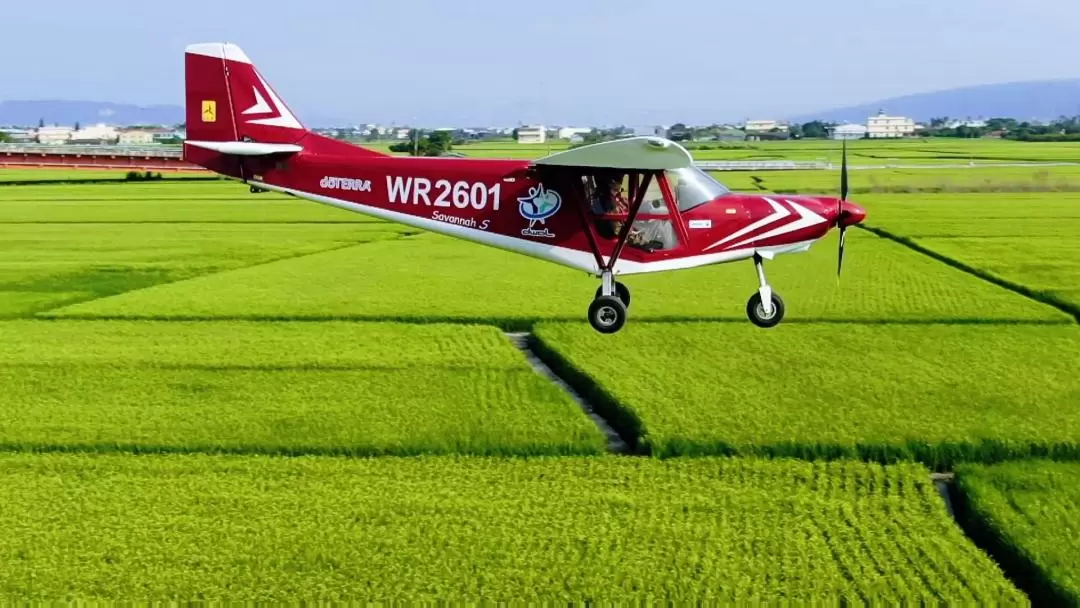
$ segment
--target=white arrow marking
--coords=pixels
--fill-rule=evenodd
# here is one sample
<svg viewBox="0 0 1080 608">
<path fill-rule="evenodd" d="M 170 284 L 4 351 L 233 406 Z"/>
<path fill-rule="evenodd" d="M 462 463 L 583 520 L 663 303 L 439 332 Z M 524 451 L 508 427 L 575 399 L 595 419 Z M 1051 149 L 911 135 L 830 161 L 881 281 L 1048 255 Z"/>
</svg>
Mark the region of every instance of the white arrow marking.
<svg viewBox="0 0 1080 608">
<path fill-rule="evenodd" d="M 259 114 L 273 111 L 272 110 L 260 93 L 257 88 L 253 87 L 253 91 L 255 95 L 256 101 L 255 105 L 242 112 L 244 114 Z"/>
<path fill-rule="evenodd" d="M 774 222 L 779 221 L 789 216 L 790 212 L 780 204 L 770 198 L 765 197 L 765 201 L 773 208 L 774 212 L 768 216 L 731 234 L 717 242 L 705 248 L 705 250 L 711 249 Z"/>
<path fill-rule="evenodd" d="M 735 244 L 731 247 L 737 247 L 752 241 L 761 240 L 797 231 L 798 230 L 828 221 L 819 215 L 800 205 L 789 200 L 785 201 L 792 206 L 798 213 L 800 218 L 796 221 L 768 232 L 757 237 L 752 237 Z"/>
</svg>

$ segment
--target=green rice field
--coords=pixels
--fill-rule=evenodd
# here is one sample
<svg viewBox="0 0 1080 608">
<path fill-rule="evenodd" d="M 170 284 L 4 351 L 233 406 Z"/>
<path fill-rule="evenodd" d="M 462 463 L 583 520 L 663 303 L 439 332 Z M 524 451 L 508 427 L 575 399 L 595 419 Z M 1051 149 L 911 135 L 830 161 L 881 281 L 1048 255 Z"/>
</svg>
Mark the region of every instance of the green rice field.
<svg viewBox="0 0 1080 608">
<path fill-rule="evenodd" d="M 1061 605 L 1080 603 L 1080 559 L 1075 548 L 1075 540 L 1080 530 L 1075 515 L 1080 499 L 1080 464 L 1036 460 L 1001 464 L 992 466 L 968 464 L 957 469 L 958 483 L 963 492 L 972 527 L 985 536 L 1000 560 L 1014 570 L 1017 576 L 1031 579 L 1030 586 L 1043 590 L 1039 601 Z"/>
<path fill-rule="evenodd" d="M 906 325 L 802 325 L 768 335 L 747 324 L 638 324 L 609 339 L 582 323 L 540 324 L 534 332 L 542 348 L 595 383 L 594 389 L 616 405 L 612 414 L 643 449 L 661 457 L 707 454 L 760 454 L 815 458 L 843 455 L 871 460 L 917 459 L 937 467 L 949 467 L 959 460 L 991 461 L 1010 457 L 1050 454 L 1071 458 L 1080 456 L 1076 438 L 1080 428 L 1080 386 L 1075 375 L 1080 366 L 1080 328 L 1074 326 L 916 324 Z"/>
<path fill-rule="evenodd" d="M 24 185 L 46 171 L 0 169 L 0 562 L 0 601 L 7 603 L 105 601 L 275 601 L 610 603 L 1080 604 L 1071 518 L 1080 488 L 1080 166 L 929 168 L 942 164 L 1080 162 L 1080 144 L 915 140 L 852 143 L 852 162 L 885 167 L 852 171 L 852 199 L 869 209 L 864 228 L 849 230 L 842 278 L 837 280 L 835 235 L 803 253 L 766 262 L 769 280 L 788 308 L 783 324 L 765 331 L 747 322 L 744 305 L 758 285 L 749 262 L 622 278 L 634 294 L 628 324 L 618 335 L 598 335 L 584 320 L 598 281 L 584 274 L 528 258 L 220 180 L 165 179 L 158 182 L 74 183 L 101 174 L 53 171 L 61 183 Z M 737 190 L 836 195 L 840 173 L 829 171 L 719 172 L 720 180 Z M 697 158 L 839 160 L 836 142 L 752 142 L 691 147 Z M 508 142 L 460 147 L 469 156 L 541 157 L 547 149 Z"/>
<path fill-rule="evenodd" d="M 141 452 L 204 451 L 370 455 L 436 453 L 493 454 L 584 454 L 604 452 L 605 438 L 565 393 L 530 370 L 521 354 L 492 327 L 461 328 L 426 325 L 303 324 L 270 326 L 244 323 L 211 324 L 26 322 L 0 322 L 6 341 L 25 345 L 0 355 L 0 381 L 6 389 L 0 397 L 0 445 L 29 450 L 133 450 Z"/>
<path fill-rule="evenodd" d="M 427 602 L 522 601 L 560 603 L 650 601 L 757 601 L 780 597 L 799 602 L 962 602 L 1024 604 L 1024 598 L 955 526 L 923 469 L 913 464 L 886 468 L 864 464 L 705 459 L 667 462 L 613 457 L 512 460 L 445 457 L 398 459 L 272 458 L 262 457 L 11 454 L 0 456 L 0 477 L 7 499 L 0 504 L 0 554 L 6 558 L 0 596 L 42 601 L 64 596 L 90 600 L 135 597 L 151 600 L 197 597 L 206 601 L 354 600 Z"/>
</svg>

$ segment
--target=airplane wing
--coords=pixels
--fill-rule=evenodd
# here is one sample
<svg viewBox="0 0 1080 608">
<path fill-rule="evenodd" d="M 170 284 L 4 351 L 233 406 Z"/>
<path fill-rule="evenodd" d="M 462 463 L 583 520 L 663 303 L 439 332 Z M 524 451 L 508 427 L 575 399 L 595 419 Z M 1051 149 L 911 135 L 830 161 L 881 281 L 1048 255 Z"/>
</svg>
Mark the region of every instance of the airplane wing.
<svg viewBox="0 0 1080 608">
<path fill-rule="evenodd" d="M 653 171 L 678 169 L 693 166 L 693 158 L 687 150 L 676 142 L 659 137 L 644 136 L 620 139 L 592 144 L 556 153 L 536 160 L 533 165 L 544 166 L 589 167 L 609 169 L 642 170 Z"/>
</svg>

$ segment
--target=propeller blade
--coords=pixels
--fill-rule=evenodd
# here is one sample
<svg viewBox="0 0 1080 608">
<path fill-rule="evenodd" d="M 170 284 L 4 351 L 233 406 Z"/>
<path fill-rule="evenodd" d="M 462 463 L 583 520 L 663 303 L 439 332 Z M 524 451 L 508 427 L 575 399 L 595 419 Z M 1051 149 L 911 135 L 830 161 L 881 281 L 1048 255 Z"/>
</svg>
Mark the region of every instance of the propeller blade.
<svg viewBox="0 0 1080 608">
<path fill-rule="evenodd" d="M 841 272 L 843 260 L 845 240 L 846 230 L 846 226 L 841 226 L 839 236 L 838 264 L 837 269 L 837 278 L 839 279 Z"/>
<path fill-rule="evenodd" d="M 842 139 L 841 195 L 838 204 L 836 219 L 836 225 L 839 229 L 838 262 L 837 273 L 838 282 L 841 274 L 844 250 L 846 231 L 846 227 L 843 223 L 844 219 L 843 204 L 847 199 L 849 189 L 846 139 Z"/>
<path fill-rule="evenodd" d="M 846 139 L 842 139 L 842 158 L 841 181 L 841 201 L 846 201 L 849 192 L 848 175 L 848 169 L 846 145 Z"/>
</svg>

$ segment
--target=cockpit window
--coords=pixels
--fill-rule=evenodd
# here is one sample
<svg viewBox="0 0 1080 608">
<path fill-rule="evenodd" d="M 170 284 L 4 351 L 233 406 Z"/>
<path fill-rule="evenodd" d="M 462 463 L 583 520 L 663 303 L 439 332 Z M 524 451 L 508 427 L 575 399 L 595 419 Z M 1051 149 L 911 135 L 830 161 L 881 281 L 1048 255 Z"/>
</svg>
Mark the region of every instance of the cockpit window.
<svg viewBox="0 0 1080 608">
<path fill-rule="evenodd" d="M 667 171 L 666 176 L 673 192 L 680 212 L 684 212 L 730 192 L 730 190 L 706 173 L 696 167 L 686 167 Z"/>
</svg>

